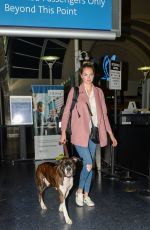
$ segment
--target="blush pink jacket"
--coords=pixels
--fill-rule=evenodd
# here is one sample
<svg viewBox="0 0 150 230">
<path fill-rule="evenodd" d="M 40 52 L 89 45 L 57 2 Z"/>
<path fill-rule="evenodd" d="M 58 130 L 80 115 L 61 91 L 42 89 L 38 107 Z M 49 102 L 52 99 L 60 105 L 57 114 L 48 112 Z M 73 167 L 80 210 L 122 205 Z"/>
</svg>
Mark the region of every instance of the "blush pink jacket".
<svg viewBox="0 0 150 230">
<path fill-rule="evenodd" d="M 81 146 L 86 147 L 88 146 L 89 136 L 90 132 L 89 127 L 89 123 L 91 118 L 87 107 L 87 102 L 89 105 L 89 100 L 84 87 L 83 82 L 79 87 L 79 94 L 76 105 L 75 106 L 72 112 L 71 128 L 72 132 L 71 139 L 72 144 Z M 97 114 L 99 133 L 100 142 L 100 146 L 103 147 L 107 145 L 107 132 L 112 132 L 108 118 L 107 114 L 107 110 L 104 96 L 103 92 L 100 88 L 93 86 L 94 93 L 96 102 Z M 69 92 L 66 104 L 62 118 L 61 129 L 62 131 L 66 131 L 67 126 L 70 112 L 70 109 L 74 92 L 74 88 L 71 88 L 70 92 Z"/>
</svg>

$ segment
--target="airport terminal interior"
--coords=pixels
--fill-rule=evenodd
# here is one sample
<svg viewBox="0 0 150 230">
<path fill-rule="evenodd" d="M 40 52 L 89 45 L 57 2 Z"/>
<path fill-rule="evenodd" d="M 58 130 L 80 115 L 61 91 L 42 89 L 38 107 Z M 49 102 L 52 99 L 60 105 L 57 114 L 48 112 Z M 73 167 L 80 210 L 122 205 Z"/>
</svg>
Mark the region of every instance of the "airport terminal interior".
<svg viewBox="0 0 150 230">
<path fill-rule="evenodd" d="M 82 229 L 97 230 L 150 230 L 150 224 L 150 108 L 150 0 L 122 0 L 120 16 L 120 31 L 115 38 L 88 39 L 83 38 L 36 36 L 10 35 L 0 34 L 0 229 L 19 230 L 78 230 Z M 79 208 L 75 202 L 75 194 L 77 189 L 80 171 L 82 166 L 81 162 L 77 162 L 73 187 L 66 201 L 67 208 L 69 215 L 72 220 L 72 225 L 66 224 L 63 214 L 59 210 L 58 192 L 53 188 L 48 188 L 45 192 L 45 201 L 48 211 L 42 211 L 39 203 L 35 179 L 35 171 L 38 165 L 46 161 L 58 162 L 64 153 L 77 156 L 77 153 L 72 145 L 68 143 L 68 149 L 59 144 L 60 131 L 52 119 L 52 115 L 59 112 L 61 104 L 65 103 L 70 87 L 80 85 L 79 68 L 84 61 L 90 61 L 94 63 L 95 71 L 94 85 L 101 87 L 104 93 L 110 122 L 118 143 L 117 148 L 112 148 L 109 138 L 107 147 L 102 147 L 98 144 L 96 150 L 96 157 L 93 163 L 93 175 L 90 195 L 95 204 L 94 208 L 85 206 Z M 42 93 L 47 94 L 47 108 L 44 107 L 47 118 L 48 125 L 41 130 L 36 130 L 33 122 L 35 111 L 35 102 L 41 98 L 37 90 L 43 89 Z M 110 60 L 119 66 L 121 75 L 119 89 L 111 89 L 108 72 Z M 24 106 L 22 111 L 27 121 L 19 125 L 13 117 L 13 108 L 17 110 L 20 106 Z M 57 95 L 54 100 L 50 101 L 51 94 L 54 90 Z M 42 143 L 47 143 L 42 150 Z M 43 107 L 40 101 L 39 106 Z"/>
</svg>

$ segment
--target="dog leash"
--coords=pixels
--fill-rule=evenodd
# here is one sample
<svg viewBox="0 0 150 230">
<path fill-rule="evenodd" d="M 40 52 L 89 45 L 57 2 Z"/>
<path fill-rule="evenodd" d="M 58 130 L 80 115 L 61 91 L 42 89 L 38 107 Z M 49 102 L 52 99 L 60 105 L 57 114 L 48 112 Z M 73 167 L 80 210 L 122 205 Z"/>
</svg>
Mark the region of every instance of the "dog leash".
<svg viewBox="0 0 150 230">
<path fill-rule="evenodd" d="M 63 147 L 64 151 L 64 155 L 65 157 L 69 157 L 68 149 L 66 144 L 64 144 Z"/>
</svg>

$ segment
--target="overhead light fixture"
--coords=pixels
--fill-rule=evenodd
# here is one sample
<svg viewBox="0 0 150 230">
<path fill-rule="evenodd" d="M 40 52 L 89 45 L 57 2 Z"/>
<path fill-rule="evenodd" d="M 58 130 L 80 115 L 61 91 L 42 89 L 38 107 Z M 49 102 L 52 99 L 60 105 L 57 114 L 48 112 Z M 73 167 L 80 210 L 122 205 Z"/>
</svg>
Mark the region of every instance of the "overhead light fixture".
<svg viewBox="0 0 150 230">
<path fill-rule="evenodd" d="M 138 70 L 143 72 L 144 76 L 144 80 L 147 78 L 148 74 L 150 71 L 150 66 L 141 66 L 143 67 L 139 67 Z"/>
<path fill-rule="evenodd" d="M 53 84 L 52 69 L 53 66 L 56 61 L 60 59 L 60 57 L 56 56 L 43 56 L 40 58 L 41 60 L 46 62 L 49 68 L 49 72 L 50 84 L 51 86 Z"/>
<path fill-rule="evenodd" d="M 142 71 L 146 71 L 150 70 L 150 66 L 142 66 L 144 67 L 139 67 L 138 70 Z"/>
<path fill-rule="evenodd" d="M 50 62 L 51 61 L 55 61 L 61 59 L 57 56 L 42 56 L 41 59 L 42 60 Z"/>
</svg>

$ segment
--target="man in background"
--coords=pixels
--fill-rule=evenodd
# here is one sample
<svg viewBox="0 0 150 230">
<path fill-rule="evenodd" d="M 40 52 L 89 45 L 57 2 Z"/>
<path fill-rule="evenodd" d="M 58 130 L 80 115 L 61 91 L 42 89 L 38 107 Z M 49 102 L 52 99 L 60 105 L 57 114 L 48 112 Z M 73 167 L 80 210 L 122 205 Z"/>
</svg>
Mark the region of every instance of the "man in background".
<svg viewBox="0 0 150 230">
<path fill-rule="evenodd" d="M 37 104 L 37 108 L 34 112 L 33 115 L 34 123 L 35 131 L 35 135 L 45 135 L 46 133 L 45 134 L 47 124 L 46 119 L 44 114 L 45 106 L 43 102 L 41 101 L 40 100 Z"/>
</svg>

